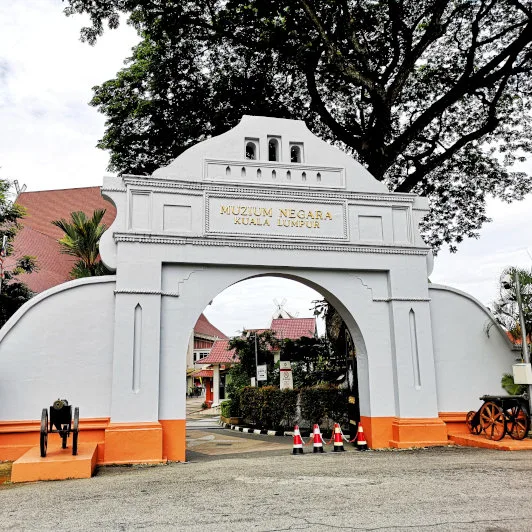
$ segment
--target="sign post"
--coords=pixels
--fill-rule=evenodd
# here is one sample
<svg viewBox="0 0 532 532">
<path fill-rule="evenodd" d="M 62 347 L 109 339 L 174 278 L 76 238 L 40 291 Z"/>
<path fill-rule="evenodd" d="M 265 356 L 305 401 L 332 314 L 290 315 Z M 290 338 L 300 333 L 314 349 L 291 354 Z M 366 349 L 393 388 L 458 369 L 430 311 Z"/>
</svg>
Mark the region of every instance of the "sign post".
<svg viewBox="0 0 532 532">
<path fill-rule="evenodd" d="M 293 389 L 293 377 L 292 372 L 291 365 L 290 361 L 280 361 L 280 390 L 289 389 Z"/>
<path fill-rule="evenodd" d="M 267 379 L 267 365 L 261 365 L 257 366 L 257 381 L 266 381 Z"/>
</svg>

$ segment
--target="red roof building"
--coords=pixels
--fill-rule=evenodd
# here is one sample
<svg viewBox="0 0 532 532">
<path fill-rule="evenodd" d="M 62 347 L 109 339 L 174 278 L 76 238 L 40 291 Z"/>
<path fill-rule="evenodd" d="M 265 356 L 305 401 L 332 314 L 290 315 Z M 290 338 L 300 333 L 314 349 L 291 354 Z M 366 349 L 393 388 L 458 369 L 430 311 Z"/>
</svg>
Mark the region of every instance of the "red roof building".
<svg viewBox="0 0 532 532">
<path fill-rule="evenodd" d="M 20 276 L 19 280 L 27 285 L 33 292 L 38 293 L 64 282 L 70 280 L 70 272 L 75 262 L 75 258 L 62 254 L 57 240 L 63 236 L 63 232 L 50 222 L 63 218 L 69 220 L 71 212 L 81 211 L 90 217 L 96 209 L 106 209 L 102 222 L 109 227 L 116 216 L 116 210 L 114 206 L 103 198 L 99 187 L 86 187 L 80 188 L 29 192 L 22 192 L 15 201 L 26 209 L 26 215 L 21 221 L 23 228 L 17 235 L 14 241 L 14 254 L 8 258 L 6 267 L 12 266 L 17 259 L 26 254 L 37 258 L 38 271 Z"/>
<path fill-rule="evenodd" d="M 231 364 L 239 361 L 235 357 L 236 349 L 228 349 L 229 343 L 229 339 L 222 339 L 215 342 L 208 356 L 201 359 L 198 363 L 203 365 L 214 365 Z"/>
<path fill-rule="evenodd" d="M 279 340 L 284 339 L 296 340 L 302 337 L 309 337 L 311 338 L 316 336 L 316 318 L 290 318 L 288 319 L 278 318 L 272 320 L 270 328 Z"/>
</svg>

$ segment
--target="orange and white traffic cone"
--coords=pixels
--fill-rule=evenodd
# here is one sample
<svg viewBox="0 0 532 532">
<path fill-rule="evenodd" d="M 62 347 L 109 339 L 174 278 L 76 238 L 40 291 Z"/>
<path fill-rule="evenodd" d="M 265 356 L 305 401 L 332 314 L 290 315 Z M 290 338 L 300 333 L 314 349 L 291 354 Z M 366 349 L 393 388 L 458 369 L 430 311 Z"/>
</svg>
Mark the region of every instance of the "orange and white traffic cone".
<svg viewBox="0 0 532 532">
<path fill-rule="evenodd" d="M 324 452 L 323 445 L 324 442 L 318 424 L 314 424 L 313 435 L 313 453 L 317 453 L 318 452 L 322 453 Z"/>
<path fill-rule="evenodd" d="M 365 437 L 362 425 L 359 421 L 358 427 L 357 440 L 357 449 L 361 451 L 364 451 L 368 449 L 367 443 Z"/>
<path fill-rule="evenodd" d="M 341 452 L 345 451 L 343 443 L 343 435 L 339 424 L 335 422 L 334 427 L 334 441 L 333 452 Z"/>
<path fill-rule="evenodd" d="M 299 427 L 297 424 L 294 428 L 293 445 L 293 455 L 299 454 L 303 454 L 303 442 L 300 433 Z"/>
</svg>

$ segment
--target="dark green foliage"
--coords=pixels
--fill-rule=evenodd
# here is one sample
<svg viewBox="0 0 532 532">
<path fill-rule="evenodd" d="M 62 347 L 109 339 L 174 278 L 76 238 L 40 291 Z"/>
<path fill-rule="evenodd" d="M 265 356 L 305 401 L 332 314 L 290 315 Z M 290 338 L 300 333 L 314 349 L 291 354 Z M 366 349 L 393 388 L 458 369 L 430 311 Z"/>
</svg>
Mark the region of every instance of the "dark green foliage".
<svg viewBox="0 0 532 532">
<path fill-rule="evenodd" d="M 528 385 L 520 384 L 515 384 L 514 381 L 513 375 L 506 373 L 501 377 L 501 385 L 504 390 L 510 395 L 521 395 L 528 392 Z"/>
<path fill-rule="evenodd" d="M 332 421 L 344 424 L 347 422 L 347 416 L 348 394 L 347 390 L 328 385 L 322 385 L 314 387 L 302 389 L 300 401 L 301 413 L 301 418 L 313 424 L 322 424 L 326 418 Z"/>
<path fill-rule="evenodd" d="M 0 279 L 0 327 L 4 325 L 11 316 L 27 301 L 35 294 L 19 279 L 20 275 L 37 270 L 36 258 L 32 256 L 21 256 L 16 261 L 14 267 L 6 268 L 6 262 L 4 258 L 3 279 Z M 13 252 L 13 242 L 17 233 L 22 227 L 20 220 L 26 215 L 23 207 L 9 200 L 8 196 L 11 184 L 7 181 L 0 179 L 0 247 L 5 234 L 8 238 L 6 252 L 8 258 Z"/>
<path fill-rule="evenodd" d="M 258 334 L 255 343 L 255 333 L 246 333 L 242 336 L 232 338 L 229 343 L 229 349 L 236 349 L 236 355 L 239 359 L 242 372 L 246 374 L 249 380 L 246 384 L 250 384 L 250 378 L 256 376 L 255 347 L 256 345 L 258 364 L 261 365 L 266 364 L 268 367 L 268 383 L 271 383 L 274 376 L 274 358 L 271 348 L 278 346 L 279 342 L 271 331 L 267 330 Z"/>
<path fill-rule="evenodd" d="M 244 419 L 253 425 L 258 425 L 261 419 L 262 399 L 260 392 L 260 388 L 250 387 L 246 387 L 241 390 L 240 397 L 240 406 L 242 415 Z"/>
<path fill-rule="evenodd" d="M 345 347 L 335 350 L 328 338 L 313 338 L 303 337 L 296 340 L 284 340 L 281 350 L 281 360 L 287 360 L 291 361 L 293 376 L 294 387 L 298 388 L 311 386 L 322 383 L 343 381 L 346 374 L 346 360 Z"/>
<path fill-rule="evenodd" d="M 522 335 L 517 298 L 517 286 L 515 280 L 515 274 L 518 274 L 522 304 L 522 308 L 525 325 L 526 336 L 530 339 L 532 336 L 532 270 L 528 270 L 514 267 L 506 267 L 500 275 L 499 284 L 499 298 L 492 305 L 490 309 L 498 322 L 505 330 L 509 331 L 516 340 L 520 340 Z M 488 332 L 491 325 L 488 325 Z"/>
<path fill-rule="evenodd" d="M 231 417 L 231 402 L 233 402 L 229 399 L 230 400 L 225 400 L 221 402 L 220 406 L 221 416 L 227 418 Z"/>
<path fill-rule="evenodd" d="M 235 397 L 236 393 L 241 389 L 246 386 L 250 386 L 250 378 L 242 365 L 243 364 L 238 363 L 231 366 L 227 373 L 226 380 L 226 391 L 229 397 Z"/>
<path fill-rule="evenodd" d="M 346 425 L 348 421 L 347 412 L 348 391 L 333 386 L 323 385 L 317 387 L 307 388 L 300 390 L 280 390 L 271 386 L 259 388 L 253 387 L 242 388 L 240 395 L 240 413 L 245 422 L 258 427 L 268 429 L 278 429 L 282 427 L 288 428 L 293 426 L 297 420 L 297 410 L 298 398 L 300 396 L 301 418 L 311 423 L 323 423 L 326 419 Z"/>
<path fill-rule="evenodd" d="M 298 392 L 297 390 L 280 390 L 274 387 L 267 386 L 262 388 L 250 387 L 246 387 L 241 391 L 240 400 L 241 413 L 247 423 L 263 428 L 276 429 L 282 427 L 290 427 L 294 422 L 296 417 Z"/>
<path fill-rule="evenodd" d="M 284 426 L 290 425 L 294 422 L 296 415 L 297 400 L 298 392 L 293 390 L 281 390 L 271 386 L 259 388 L 262 405 L 260 418 L 261 426 L 276 429 L 283 425 L 283 420 L 285 420 Z"/>
<path fill-rule="evenodd" d="M 327 0 L 231 0 L 224 2 L 201 0 L 185 2 L 174 0 L 67 0 L 66 14 L 88 14 L 91 26 L 82 29 L 82 38 L 93 43 L 106 26 L 117 28 L 121 12 L 127 14 L 142 40 L 116 78 L 96 87 L 92 104 L 107 116 L 106 131 L 98 146 L 111 151 L 111 168 L 122 173 L 148 173 L 179 155 L 188 146 L 233 127 L 243 113 L 304 119 L 314 133 L 341 146 L 361 162 L 379 180 L 385 181 L 391 190 L 424 194 L 430 199 L 431 214 L 423 223 L 426 241 L 435 249 L 447 243 L 453 251 L 462 238 L 475 235 L 487 219 L 485 198 L 491 195 L 509 201 L 522 198 L 531 188 L 531 181 L 525 173 L 512 171 L 512 165 L 531 152 L 530 103 L 532 76 L 532 13 L 529 2 L 466 0 L 349 0 L 338 2 Z"/>
</svg>

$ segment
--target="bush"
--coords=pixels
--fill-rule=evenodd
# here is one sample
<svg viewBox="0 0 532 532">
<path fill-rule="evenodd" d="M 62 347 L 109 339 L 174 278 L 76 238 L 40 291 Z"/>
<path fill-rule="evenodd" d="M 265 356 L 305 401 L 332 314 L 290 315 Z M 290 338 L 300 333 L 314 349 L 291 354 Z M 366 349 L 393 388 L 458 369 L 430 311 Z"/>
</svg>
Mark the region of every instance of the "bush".
<svg viewBox="0 0 532 532">
<path fill-rule="evenodd" d="M 247 421 L 254 425 L 258 425 L 260 420 L 261 402 L 261 398 L 259 392 L 260 388 L 250 387 L 245 387 L 240 392 L 240 407 L 243 418 Z"/>
<path fill-rule="evenodd" d="M 339 389 L 329 385 L 321 385 L 315 387 L 302 389 L 300 402 L 301 410 L 301 417 L 313 424 L 322 424 L 326 418 L 344 425 L 348 422 L 347 406 L 348 402 L 348 391 Z"/>
<path fill-rule="evenodd" d="M 296 417 L 298 392 L 297 390 L 280 390 L 272 386 L 260 388 L 261 400 L 262 405 L 260 419 L 261 426 L 273 428 L 277 429 L 283 426 L 291 425 L 294 421 Z"/>
<path fill-rule="evenodd" d="M 283 426 L 290 426 L 294 421 L 296 417 L 298 390 L 280 390 L 271 386 L 267 386 L 262 388 L 248 387 L 244 388 L 241 393 L 240 402 L 242 417 L 251 424 L 265 428 L 279 428 Z"/>
<path fill-rule="evenodd" d="M 230 411 L 231 409 L 231 400 L 225 400 L 220 404 L 221 412 L 221 416 L 227 418 L 231 417 Z"/>
</svg>

